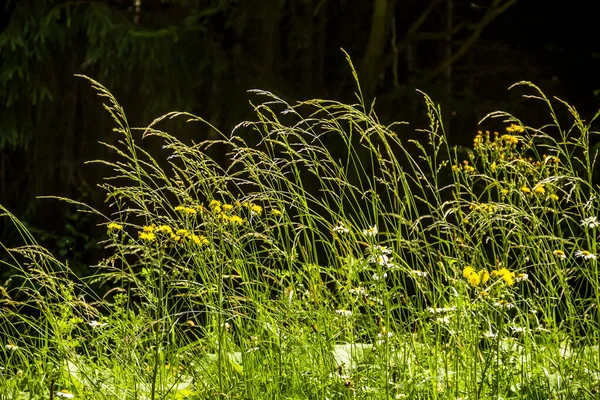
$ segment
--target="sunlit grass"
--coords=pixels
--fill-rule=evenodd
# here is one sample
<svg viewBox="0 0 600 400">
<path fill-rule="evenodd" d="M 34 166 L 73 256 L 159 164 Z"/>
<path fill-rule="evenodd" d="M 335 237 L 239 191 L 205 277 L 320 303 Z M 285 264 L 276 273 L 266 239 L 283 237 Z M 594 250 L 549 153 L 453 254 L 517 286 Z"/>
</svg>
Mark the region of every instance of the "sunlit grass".
<svg viewBox="0 0 600 400">
<path fill-rule="evenodd" d="M 551 101 L 532 83 L 520 83 L 550 110 L 551 124 L 537 128 L 503 112 L 488 115 L 504 123 L 505 131 L 475 133 L 472 149 L 458 149 L 448 145 L 437 105 L 424 94 L 430 125 L 419 130 L 420 140 L 401 139 L 415 128 L 403 123 L 384 127 L 359 98 L 356 105 L 315 99 L 293 106 L 269 92 L 255 91 L 261 102 L 253 108 L 257 119 L 239 125 L 229 136 L 188 113 L 169 113 L 142 129 L 130 129 L 123 109 L 106 89 L 92 81 L 115 121 L 119 144 L 107 146 L 119 155 L 118 162 L 99 161 L 111 167 L 114 173 L 102 184 L 113 211 L 108 217 L 80 203 L 72 202 L 103 219 L 107 233 L 102 243 L 112 256 L 99 262 L 86 278 L 72 276 L 67 264 L 48 254 L 6 209 L 5 216 L 23 233 L 24 247 L 9 250 L 15 275 L 1 290 L 0 398 L 163 399 L 258 398 L 323 399 L 370 398 L 377 399 L 598 398 L 600 375 L 598 302 L 600 297 L 597 239 L 598 190 L 594 180 L 596 148 L 591 146 L 591 129 L 567 103 Z M 219 138 L 189 145 L 159 128 L 163 119 L 185 118 L 217 132 Z M 572 117 L 568 130 L 560 127 L 553 104 L 569 109 Z M 162 141 L 164 153 L 150 155 L 140 143 L 149 138 Z M 212 160 L 210 147 L 227 148 L 227 165 Z M 94 294 L 89 285 L 101 282 L 113 288 L 104 295 Z"/>
</svg>

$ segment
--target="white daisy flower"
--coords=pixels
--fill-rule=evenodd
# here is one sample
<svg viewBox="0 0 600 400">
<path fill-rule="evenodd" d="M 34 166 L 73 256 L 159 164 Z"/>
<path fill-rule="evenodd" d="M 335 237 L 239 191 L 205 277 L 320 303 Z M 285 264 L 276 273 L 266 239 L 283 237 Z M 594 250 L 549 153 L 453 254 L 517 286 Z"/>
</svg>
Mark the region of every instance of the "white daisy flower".
<svg viewBox="0 0 600 400">
<path fill-rule="evenodd" d="M 376 225 L 373 225 L 375 226 L 363 230 L 363 235 L 372 237 L 378 234 L 378 229 Z"/>
<path fill-rule="evenodd" d="M 392 252 L 393 251 L 386 246 L 377 245 L 373 245 L 371 249 L 371 253 L 375 254 L 379 254 L 390 255 Z"/>
<path fill-rule="evenodd" d="M 66 390 L 61 390 L 63 391 L 56 392 L 56 396 L 59 397 L 70 399 L 72 399 L 76 396 L 74 394 L 69 392 Z"/>
<path fill-rule="evenodd" d="M 592 228 L 592 229 L 596 228 L 600 226 L 600 221 L 597 220 L 597 217 L 593 216 L 591 216 L 580 221 L 581 226 L 585 228 Z"/>
<path fill-rule="evenodd" d="M 424 271 L 416 270 L 412 270 L 411 273 L 416 276 L 419 277 L 426 277 L 428 273 Z"/>
<path fill-rule="evenodd" d="M 594 254 L 593 254 L 586 250 L 576 250 L 575 252 L 575 256 L 578 257 L 584 258 L 586 260 L 594 260 L 598 257 Z"/>
<path fill-rule="evenodd" d="M 383 274 L 376 274 L 378 273 L 373 274 L 372 279 L 376 281 L 378 281 L 387 278 L 388 274 L 384 272 Z"/>
<path fill-rule="evenodd" d="M 367 293 L 363 287 L 356 287 L 358 288 L 353 288 L 349 289 L 349 293 L 353 295 L 363 295 Z"/>
<path fill-rule="evenodd" d="M 341 221 L 337 226 L 333 228 L 333 231 L 336 233 L 346 234 L 350 232 L 349 228 L 345 227 Z"/>
<path fill-rule="evenodd" d="M 10 351 L 14 351 L 18 349 L 19 347 L 15 345 L 8 343 L 10 344 L 6 344 L 5 348 Z"/>
<path fill-rule="evenodd" d="M 341 316 L 346 317 L 350 317 L 352 316 L 352 312 L 351 310 L 339 309 L 334 311 L 336 312 L 335 313 Z"/>
<path fill-rule="evenodd" d="M 103 327 L 107 325 L 106 323 L 101 323 L 95 320 L 91 320 L 93 321 L 89 321 L 88 324 L 90 326 L 93 328 L 99 328 Z"/>
</svg>

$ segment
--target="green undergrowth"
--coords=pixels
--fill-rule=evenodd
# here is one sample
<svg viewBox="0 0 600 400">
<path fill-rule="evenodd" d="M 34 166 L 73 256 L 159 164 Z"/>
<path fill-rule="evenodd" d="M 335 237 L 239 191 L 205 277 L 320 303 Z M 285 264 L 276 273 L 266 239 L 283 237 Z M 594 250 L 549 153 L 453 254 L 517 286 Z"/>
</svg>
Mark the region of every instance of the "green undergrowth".
<svg viewBox="0 0 600 400">
<path fill-rule="evenodd" d="M 199 117 L 186 113 L 168 113 L 141 129 L 131 128 L 117 100 L 99 83 L 89 79 L 114 121 L 117 144 L 104 143 L 115 153 L 115 161 L 98 160 L 113 171 L 101 185 L 113 212 L 106 216 L 85 204 L 70 202 L 104 222 L 107 233 L 101 244 L 111 255 L 91 268 L 89 276 L 75 277 L 66 262 L 45 251 L 7 209 L 3 216 L 22 232 L 24 247 L 6 249 L 14 275 L 0 290 L 0 397 L 8 399 L 405 399 L 599 399 L 600 377 L 598 304 L 600 297 L 597 239 L 598 190 L 594 176 L 597 148 L 592 146 L 596 134 L 571 106 L 557 99 L 549 99 L 532 83 L 518 83 L 530 100 L 544 103 L 551 117 L 548 125 L 533 128 L 517 117 L 500 112 L 490 114 L 481 124 L 500 124 L 502 132 L 477 132 L 471 148 L 456 148 L 448 144 L 439 107 L 423 93 L 430 124 L 417 130 L 405 122 L 383 126 L 358 93 L 356 105 L 315 99 L 291 105 L 270 92 L 256 91 L 255 120 L 241 124 L 230 134 L 222 133 Z M 218 134 L 218 139 L 187 144 L 159 128 L 165 119 L 184 118 Z M 572 118 L 561 126 L 553 107 L 566 108 Z M 163 152 L 150 155 L 143 143 L 160 140 Z M 227 153 L 226 162 L 212 158 L 214 147 Z M 100 286 L 109 289 L 99 294 L 89 288 Z"/>
</svg>

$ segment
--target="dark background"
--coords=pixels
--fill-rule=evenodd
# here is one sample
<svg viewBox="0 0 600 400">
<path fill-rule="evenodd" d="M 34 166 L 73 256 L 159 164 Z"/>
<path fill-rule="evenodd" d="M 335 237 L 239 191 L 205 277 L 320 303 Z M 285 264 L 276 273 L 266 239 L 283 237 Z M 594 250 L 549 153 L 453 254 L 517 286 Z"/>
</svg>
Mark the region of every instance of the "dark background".
<svg viewBox="0 0 600 400">
<path fill-rule="evenodd" d="M 75 211 L 74 207 L 54 200 L 35 199 L 42 194 L 77 198 L 105 211 L 104 194 L 96 186 L 108 172 L 97 165 L 83 165 L 88 160 L 113 157 L 97 141 L 117 143 L 112 122 L 88 82 L 72 75 L 85 74 L 103 83 L 123 105 L 132 126 L 145 126 L 162 113 L 174 110 L 188 111 L 201 116 L 226 133 L 243 120 L 252 118 L 250 88 L 271 90 L 290 102 L 316 97 L 355 102 L 355 84 L 341 48 L 349 53 L 359 72 L 362 88 L 367 99 L 377 98 L 376 109 L 383 123 L 399 120 L 410 121 L 416 129 L 424 119 L 423 101 L 415 89 L 421 89 L 442 105 L 450 138 L 454 144 L 469 146 L 481 117 L 499 108 L 514 113 L 531 125 L 551 122 L 546 109 L 526 105 L 519 90 L 506 92 L 511 83 L 529 79 L 551 96 L 555 95 L 575 105 L 586 120 L 598 109 L 600 82 L 600 48 L 597 29 L 599 18 L 590 1 L 542 2 L 527 0 L 251 0 L 226 1 L 140 0 L 82 1 L 33 0 L 0 2 L 0 202 L 29 226 L 44 245 L 73 265 L 82 267 L 98 261 L 102 254 L 95 242 L 105 235 L 97 220 Z M 189 142 L 210 138 L 215 134 L 201 127 L 173 124 L 169 130 Z M 21 241 L 6 221 L 0 221 L 0 241 L 13 246 Z"/>
</svg>

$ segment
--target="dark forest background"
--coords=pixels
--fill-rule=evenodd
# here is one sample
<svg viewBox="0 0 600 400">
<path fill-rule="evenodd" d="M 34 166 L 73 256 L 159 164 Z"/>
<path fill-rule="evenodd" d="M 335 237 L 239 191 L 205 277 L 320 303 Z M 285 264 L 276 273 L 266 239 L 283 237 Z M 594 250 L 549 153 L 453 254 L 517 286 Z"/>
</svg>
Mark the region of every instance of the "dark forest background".
<svg viewBox="0 0 600 400">
<path fill-rule="evenodd" d="M 598 108 L 600 87 L 600 51 L 593 2 L 542 2 L 526 0 L 137 0 L 90 1 L 26 0 L 0 2 L 0 201 L 31 228 L 43 244 L 72 265 L 81 267 L 96 262 L 102 255 L 96 243 L 105 233 L 96 220 L 75 211 L 74 207 L 55 200 L 35 198 L 41 195 L 67 196 L 105 210 L 103 194 L 96 186 L 108 172 L 84 161 L 112 157 L 98 142 L 117 143 L 112 122 L 88 82 L 73 75 L 86 74 L 108 87 L 124 107 L 132 126 L 145 126 L 158 116 L 172 110 L 188 111 L 203 117 L 226 133 L 243 120 L 252 118 L 250 88 L 271 90 L 290 102 L 316 97 L 354 102 L 355 84 L 341 48 L 349 53 L 359 72 L 363 92 L 368 99 L 377 98 L 376 111 L 384 123 L 405 119 L 418 126 L 425 117 L 421 97 L 414 89 L 421 89 L 442 105 L 451 142 L 468 147 L 478 127 L 477 123 L 486 113 L 499 109 L 516 113 L 532 124 L 550 122 L 546 110 L 526 107 L 519 93 L 507 93 L 507 87 L 520 80 L 531 80 L 549 95 L 556 95 L 575 105 L 586 119 Z M 201 127 L 174 123 L 168 130 L 190 142 L 209 138 L 215 133 Z M 0 243 L 19 244 L 17 234 L 0 220 Z"/>
</svg>

